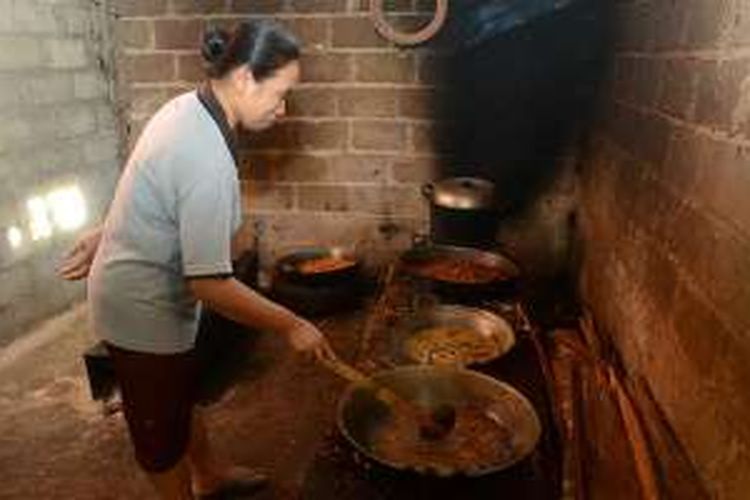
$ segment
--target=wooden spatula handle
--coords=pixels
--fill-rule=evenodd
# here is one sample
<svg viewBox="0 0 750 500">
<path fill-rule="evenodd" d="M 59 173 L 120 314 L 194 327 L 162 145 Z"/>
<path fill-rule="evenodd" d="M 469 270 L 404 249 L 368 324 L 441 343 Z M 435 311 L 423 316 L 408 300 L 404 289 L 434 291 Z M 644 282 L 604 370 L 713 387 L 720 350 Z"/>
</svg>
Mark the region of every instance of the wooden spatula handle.
<svg viewBox="0 0 750 500">
<path fill-rule="evenodd" d="M 337 358 L 335 359 L 324 359 L 320 361 L 328 368 L 343 378 L 351 382 L 359 384 L 369 388 L 374 392 L 375 397 L 388 404 L 393 407 L 407 408 L 411 409 L 412 405 L 404 400 L 389 388 L 379 384 L 363 373 L 350 365 Z"/>
<path fill-rule="evenodd" d="M 358 370 L 337 358 L 333 359 L 324 358 L 320 361 L 328 368 L 343 378 L 351 382 L 372 385 L 371 379 Z"/>
</svg>

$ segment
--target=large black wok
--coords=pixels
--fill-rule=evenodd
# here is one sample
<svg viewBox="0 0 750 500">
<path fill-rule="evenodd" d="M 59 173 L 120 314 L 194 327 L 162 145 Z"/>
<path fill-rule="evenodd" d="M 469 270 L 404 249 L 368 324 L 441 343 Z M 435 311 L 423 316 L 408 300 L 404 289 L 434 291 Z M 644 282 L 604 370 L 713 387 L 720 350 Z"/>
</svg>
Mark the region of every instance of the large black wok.
<svg viewBox="0 0 750 500">
<path fill-rule="evenodd" d="M 298 313 L 307 316 L 320 316 L 356 307 L 367 290 L 367 284 L 361 271 L 361 261 L 351 250 L 340 247 L 307 247 L 294 250 L 284 255 L 274 263 L 270 295 L 277 301 Z M 310 273 L 303 272 L 301 268 L 304 264 L 327 258 L 340 259 L 348 264 L 342 267 Z"/>
<path fill-rule="evenodd" d="M 532 406 L 525 397 L 509 385 L 474 371 L 463 369 L 427 365 L 402 367 L 377 373 L 371 377 L 378 384 L 388 387 L 400 396 L 429 410 L 444 405 L 451 405 L 459 413 L 467 407 L 480 408 L 493 416 L 509 433 L 508 452 L 490 462 L 472 464 L 462 468 L 440 467 L 429 465 L 417 453 L 413 460 L 397 462 L 383 455 L 376 446 L 375 437 L 393 423 L 393 416 L 369 387 L 358 384 L 350 385 L 340 399 L 338 409 L 338 426 L 343 435 L 363 454 L 380 463 L 393 468 L 440 476 L 464 475 L 477 476 L 503 470 L 522 460 L 534 450 L 541 433 L 540 422 Z"/>
<path fill-rule="evenodd" d="M 284 255 L 275 262 L 274 269 L 275 278 L 283 279 L 298 284 L 312 286 L 338 286 L 348 284 L 358 279 L 361 268 L 361 262 L 352 250 L 342 247 L 307 247 L 299 248 Z M 316 272 L 304 273 L 300 267 L 316 260 L 329 258 L 340 260 L 343 265 L 337 268 Z"/>
</svg>

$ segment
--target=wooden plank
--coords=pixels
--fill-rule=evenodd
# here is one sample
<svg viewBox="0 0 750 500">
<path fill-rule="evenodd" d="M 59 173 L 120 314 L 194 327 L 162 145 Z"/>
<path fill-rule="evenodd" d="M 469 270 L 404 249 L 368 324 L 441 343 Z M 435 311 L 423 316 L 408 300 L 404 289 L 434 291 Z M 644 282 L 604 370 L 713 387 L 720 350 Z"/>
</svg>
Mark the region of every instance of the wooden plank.
<svg viewBox="0 0 750 500">
<path fill-rule="evenodd" d="M 583 442 L 584 454 L 583 460 L 586 465 L 584 472 L 584 481 L 586 485 L 587 498 L 614 500 L 632 500 L 641 498 L 641 488 L 632 454 L 632 448 L 627 436 L 617 402 L 613 397 L 609 387 L 597 373 L 598 368 L 584 363 L 580 368 L 582 383 L 582 412 L 583 422 L 581 438 Z"/>
<path fill-rule="evenodd" d="M 611 366 L 608 370 L 609 385 L 614 392 L 624 424 L 626 433 L 632 448 L 634 460 L 643 500 L 658 500 L 662 497 L 656 475 L 656 470 L 651 448 L 649 444 L 647 435 L 642 427 L 641 419 L 633 403 L 624 388 L 622 383 Z"/>
<path fill-rule="evenodd" d="M 644 430 L 653 449 L 655 458 L 656 475 L 665 498 L 684 500 L 708 500 L 710 496 L 706 487 L 695 468 L 654 398 L 645 380 L 640 378 L 629 382 L 626 386 L 641 413 Z"/>
</svg>

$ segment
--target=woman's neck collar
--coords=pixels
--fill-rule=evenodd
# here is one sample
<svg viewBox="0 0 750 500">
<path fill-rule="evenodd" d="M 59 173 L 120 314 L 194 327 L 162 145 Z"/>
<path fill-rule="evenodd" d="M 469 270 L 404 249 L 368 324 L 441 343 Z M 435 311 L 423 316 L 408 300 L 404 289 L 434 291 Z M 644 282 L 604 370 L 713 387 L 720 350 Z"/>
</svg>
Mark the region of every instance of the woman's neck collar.
<svg viewBox="0 0 750 500">
<path fill-rule="evenodd" d="M 229 127 L 236 132 L 238 123 L 238 120 L 232 111 L 231 99 L 225 86 L 222 82 L 215 80 L 209 80 L 208 84 L 211 91 L 221 107 Z"/>
</svg>

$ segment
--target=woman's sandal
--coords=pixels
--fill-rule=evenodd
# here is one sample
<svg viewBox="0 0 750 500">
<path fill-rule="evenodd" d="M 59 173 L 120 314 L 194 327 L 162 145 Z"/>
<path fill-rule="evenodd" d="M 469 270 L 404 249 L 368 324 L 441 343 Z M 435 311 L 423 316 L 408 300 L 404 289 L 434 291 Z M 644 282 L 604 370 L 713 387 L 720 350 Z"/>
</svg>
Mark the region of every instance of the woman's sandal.
<svg viewBox="0 0 750 500">
<path fill-rule="evenodd" d="M 269 480 L 266 475 L 248 468 L 238 468 L 233 469 L 232 477 L 222 483 L 219 487 L 212 491 L 207 493 L 202 493 L 196 492 L 195 497 L 199 500 L 225 500 L 237 498 L 241 498 L 258 492 L 269 484 Z"/>
</svg>

